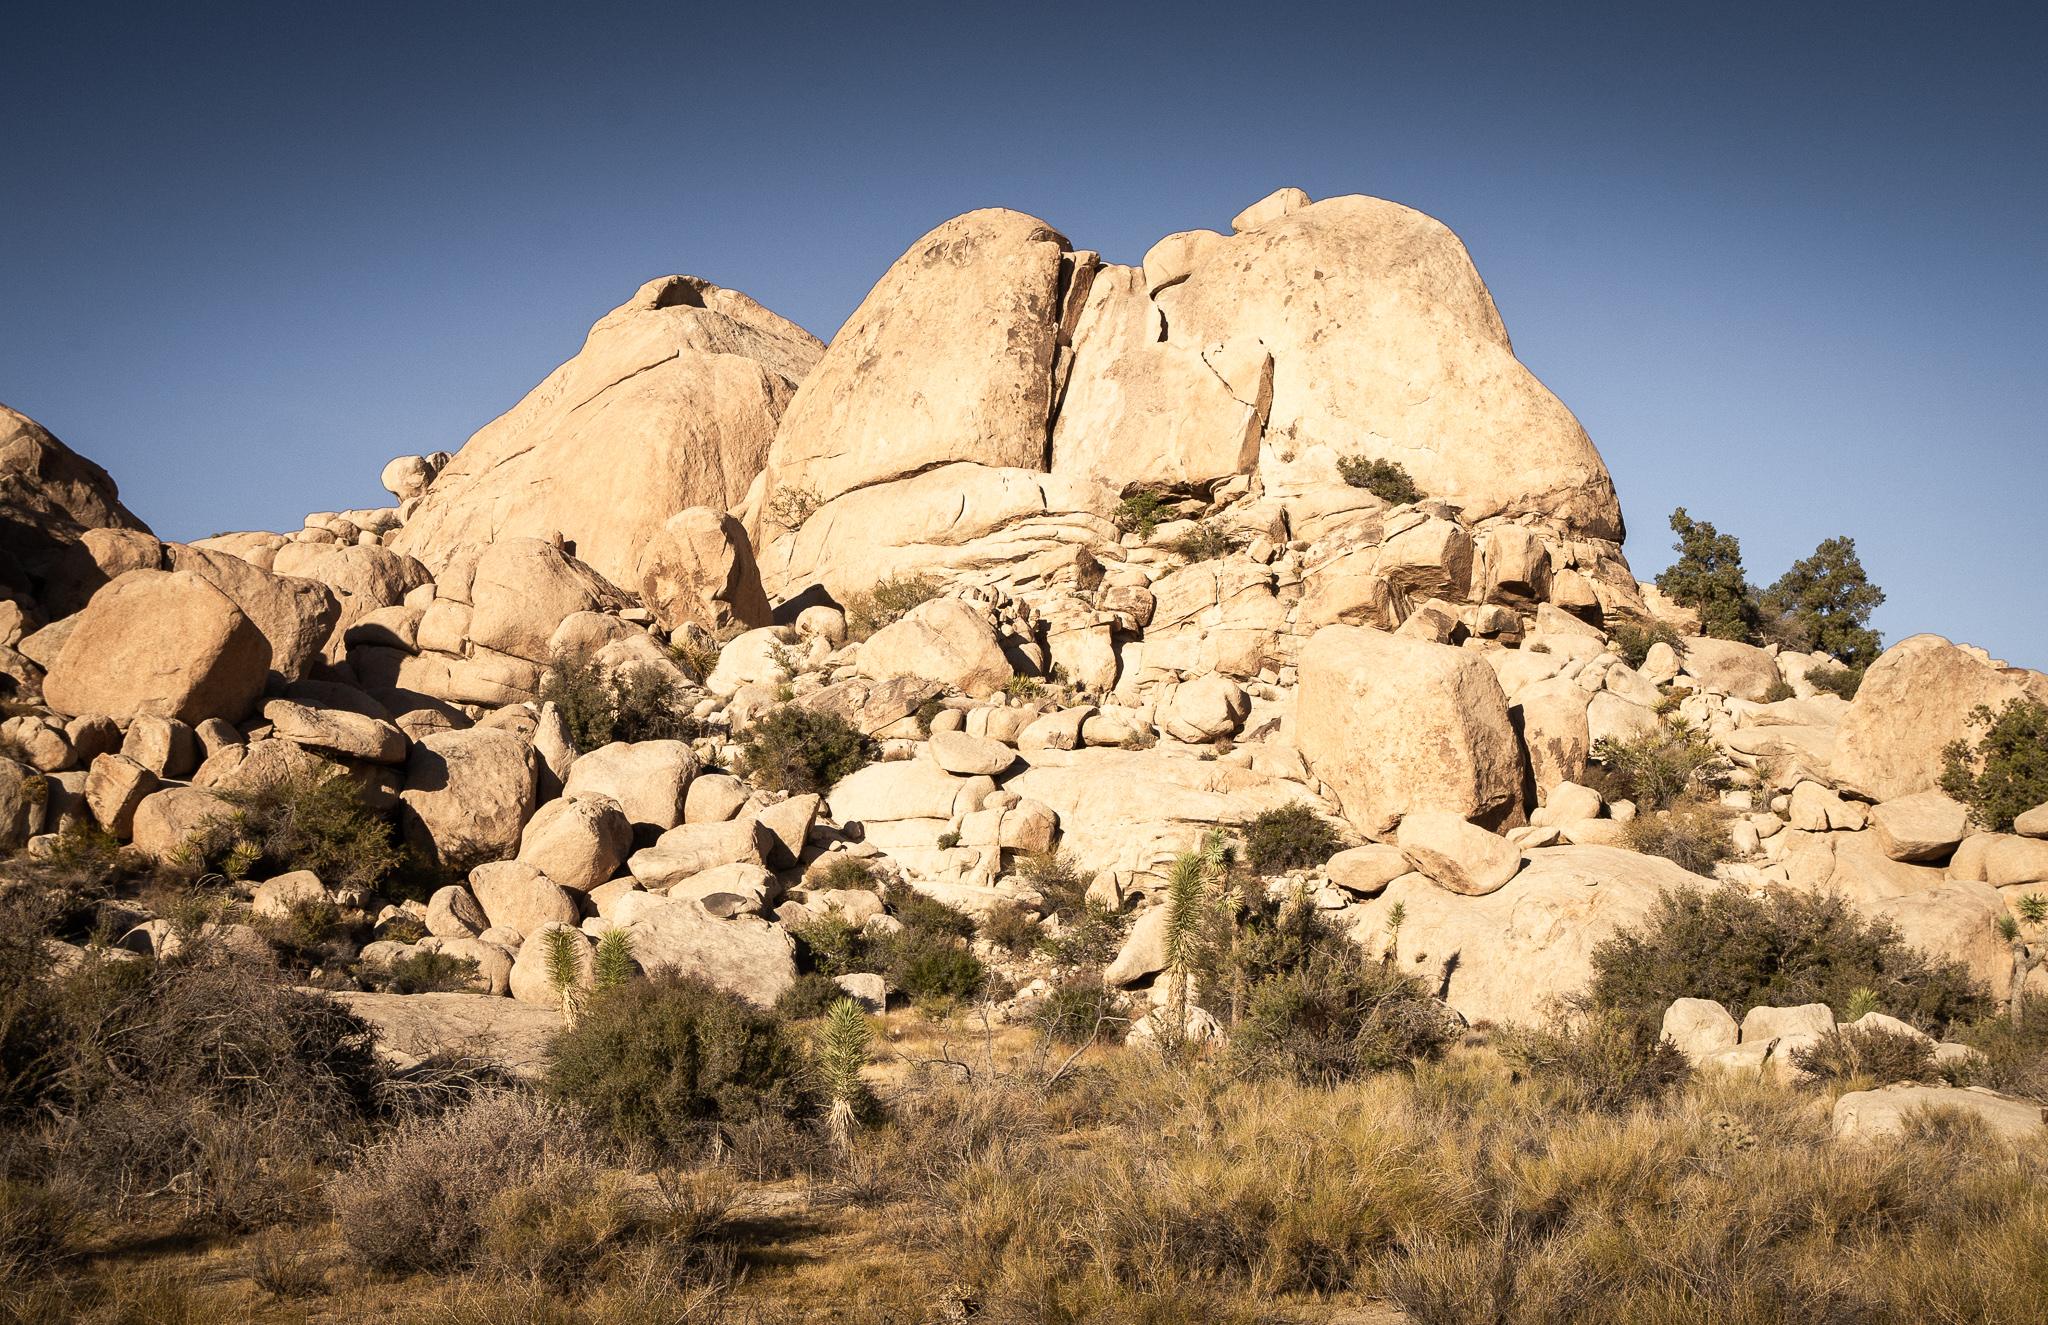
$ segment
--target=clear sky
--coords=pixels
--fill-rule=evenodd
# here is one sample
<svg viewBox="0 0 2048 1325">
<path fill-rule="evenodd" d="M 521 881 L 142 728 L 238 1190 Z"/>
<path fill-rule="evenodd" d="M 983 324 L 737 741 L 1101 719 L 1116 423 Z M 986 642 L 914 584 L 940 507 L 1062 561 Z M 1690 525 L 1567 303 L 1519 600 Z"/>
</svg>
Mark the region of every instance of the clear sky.
<svg viewBox="0 0 2048 1325">
<path fill-rule="evenodd" d="M 1277 186 L 1383 195 L 1439 216 L 1465 239 L 1525 361 L 1579 414 L 1615 473 L 1642 579 L 1669 561 L 1666 515 L 1678 504 L 1741 538 L 1752 578 L 1764 584 L 1826 536 L 1850 534 L 1890 600 L 1875 619 L 1889 640 L 1930 629 L 2047 667 L 2048 308 L 2048 10 L 2040 5 L 1459 5 L 598 4 L 100 5 L 10 0 L 0 46 L 0 396 L 115 472 L 128 503 L 166 538 L 296 524 L 305 511 L 383 503 L 375 478 L 389 456 L 455 447 L 576 349 L 587 326 L 647 278 L 680 270 L 731 285 L 827 338 L 889 263 L 933 223 L 979 205 L 1025 209 L 1115 261 L 1134 262 L 1165 232 L 1212 226 Z"/>
</svg>

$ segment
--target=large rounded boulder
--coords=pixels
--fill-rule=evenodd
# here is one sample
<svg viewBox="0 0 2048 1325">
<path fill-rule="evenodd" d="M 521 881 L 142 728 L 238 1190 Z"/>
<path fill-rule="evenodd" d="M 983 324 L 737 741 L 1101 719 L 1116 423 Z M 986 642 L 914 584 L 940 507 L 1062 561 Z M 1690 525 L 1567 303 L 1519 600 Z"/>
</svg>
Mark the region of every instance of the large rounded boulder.
<svg viewBox="0 0 2048 1325">
<path fill-rule="evenodd" d="M 96 713 L 122 717 L 145 712 L 195 725 L 211 717 L 236 722 L 248 715 L 263 690 L 271 664 L 271 648 L 262 631 L 226 594 L 191 572 L 137 570 L 121 576 L 93 595 L 44 679 L 44 697 L 52 710 L 69 716 Z"/>
</svg>

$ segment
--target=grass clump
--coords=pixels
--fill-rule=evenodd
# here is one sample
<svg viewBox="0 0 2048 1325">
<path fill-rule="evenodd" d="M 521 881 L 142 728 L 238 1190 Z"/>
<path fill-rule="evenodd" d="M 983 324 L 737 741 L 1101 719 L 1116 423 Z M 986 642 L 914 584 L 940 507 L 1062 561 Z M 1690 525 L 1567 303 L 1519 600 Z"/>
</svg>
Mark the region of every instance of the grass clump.
<svg viewBox="0 0 2048 1325">
<path fill-rule="evenodd" d="M 1781 702 L 1795 698 L 1796 692 L 1789 682 L 1780 677 L 1767 688 L 1761 702 L 1769 704 Z"/>
<path fill-rule="evenodd" d="M 779 1016 L 792 1021 L 810 1020 L 824 1016 L 833 1005 L 846 997 L 845 992 L 832 976 L 819 971 L 801 973 L 776 999 L 775 1010 Z"/>
<path fill-rule="evenodd" d="M 1733 845 L 1728 828 L 1728 812 L 1715 803 L 1692 800 L 1667 809 L 1643 811 L 1623 827 L 1623 843 L 1632 851 L 1663 857 L 1696 874 L 1712 878 L 1715 865 L 1732 857 Z"/>
<path fill-rule="evenodd" d="M 694 740 L 700 733 L 700 724 L 691 716 L 692 698 L 673 674 L 646 662 L 608 672 L 594 658 L 557 655 L 552 659 L 542 677 L 540 699 L 556 704 L 578 753 L 587 753 L 615 741 Z"/>
<path fill-rule="evenodd" d="M 400 862 L 388 821 L 365 806 L 359 784 L 339 769 L 328 772 L 293 772 L 250 789 L 219 793 L 232 809 L 202 826 L 185 845 L 184 853 L 193 865 L 236 879 L 262 879 L 297 870 L 311 870 L 329 887 L 374 889 Z"/>
<path fill-rule="evenodd" d="M 1503 1056 L 1512 1066 L 1536 1079 L 1557 1104 L 1571 1110 L 1613 1112 L 1661 1098 L 1690 1078 L 1691 1068 L 1682 1051 L 1658 1033 L 1646 1033 L 1640 1023 L 1611 1011 L 1564 1018 L 1546 1027 L 1500 1027 L 1493 1040 Z"/>
<path fill-rule="evenodd" d="M 1866 988 L 1891 1012 L 1919 1028 L 1935 1033 L 1990 1013 L 1990 997 L 1961 963 L 1933 958 L 1906 943 L 1888 921 L 1866 919 L 1843 898 L 1787 891 L 1756 897 L 1737 887 L 1706 887 L 1663 892 L 1642 924 L 1619 931 L 1594 949 L 1594 977 L 1585 999 L 1592 1009 L 1618 1012 L 1654 1035 L 1670 1002 L 1685 996 L 1718 1001 L 1738 1018 L 1753 1007 L 1826 1003 L 1841 1016 Z"/>
<path fill-rule="evenodd" d="M 623 1146 L 642 1146 L 656 1152 L 682 1153 L 726 1128 L 762 1118 L 797 1119 L 815 1113 L 805 1056 L 776 1017 L 700 979 L 665 973 L 592 994 L 574 1023 L 554 1042 L 545 1079 L 551 1096 L 584 1109 L 598 1133 Z"/>
<path fill-rule="evenodd" d="M 404 994 L 459 991 L 467 988 L 476 974 L 476 963 L 470 959 L 457 957 L 437 951 L 414 952 L 394 961 L 376 982 L 383 991 Z"/>
<path fill-rule="evenodd" d="M 1261 812 L 1245 826 L 1244 833 L 1248 863 L 1257 874 L 1266 875 L 1323 865 L 1343 847 L 1338 831 L 1308 806 L 1299 802 Z"/>
<path fill-rule="evenodd" d="M 1225 529 L 1215 521 L 1199 521 L 1192 528 L 1163 544 L 1166 551 L 1182 559 L 1186 565 L 1222 558 L 1238 550 L 1245 543 L 1242 535 Z"/>
<path fill-rule="evenodd" d="M 919 605 L 941 596 L 944 585 L 934 577 L 923 575 L 898 575 L 879 580 L 870 589 L 849 594 L 844 606 L 849 638 L 855 641 L 864 641 L 887 626 L 901 619 Z"/>
<path fill-rule="evenodd" d="M 1339 475 L 1348 486 L 1367 490 L 1394 506 L 1419 501 L 1423 495 L 1403 465 L 1396 461 L 1353 455 L 1339 458 L 1338 465 Z"/>
<path fill-rule="evenodd" d="M 1873 1025 L 1850 1023 L 1823 1034 L 1815 1044 L 1794 1049 L 1791 1055 L 1792 1065 L 1816 1081 L 1850 1090 L 1869 1089 L 1898 1082 L 1934 1081 L 1939 1079 L 1932 1043 L 1923 1037 Z"/>
<path fill-rule="evenodd" d="M 769 790 L 796 794 L 821 793 L 874 760 L 880 752 L 875 742 L 843 718 L 794 704 L 785 704 L 770 711 L 750 727 L 740 739 L 742 775 Z"/>
<path fill-rule="evenodd" d="M 1944 750 L 1941 790 L 1971 808 L 1972 818 L 1989 832 L 2009 832 L 2016 817 L 2048 801 L 2048 705 L 2031 698 L 2014 698 L 1996 712 L 1981 704 L 1972 712 L 1971 725 L 1986 729 L 1973 745 L 1958 739 Z"/>
</svg>

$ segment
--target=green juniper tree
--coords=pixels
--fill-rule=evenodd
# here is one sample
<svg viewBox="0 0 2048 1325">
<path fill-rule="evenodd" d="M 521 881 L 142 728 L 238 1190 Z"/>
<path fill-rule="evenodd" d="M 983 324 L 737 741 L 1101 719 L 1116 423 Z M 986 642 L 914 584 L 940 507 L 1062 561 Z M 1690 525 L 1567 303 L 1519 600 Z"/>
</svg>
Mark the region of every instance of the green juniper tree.
<svg viewBox="0 0 2048 1325">
<path fill-rule="evenodd" d="M 1853 670 L 1865 667 L 1881 652 L 1881 637 L 1867 625 L 1871 612 L 1886 600 L 1883 590 L 1870 582 L 1851 538 L 1842 535 L 1822 541 L 1811 556 L 1796 563 L 1763 594 L 1762 607 L 1773 637 L 1790 649 L 1826 652 Z"/>
<path fill-rule="evenodd" d="M 1711 523 L 1693 520 L 1682 506 L 1670 516 L 1670 526 L 1677 535 L 1678 560 L 1657 576 L 1656 586 L 1677 603 L 1698 612 L 1704 635 L 1747 642 L 1755 637 L 1759 614 L 1755 591 L 1746 578 L 1738 538 L 1720 534 Z"/>
</svg>

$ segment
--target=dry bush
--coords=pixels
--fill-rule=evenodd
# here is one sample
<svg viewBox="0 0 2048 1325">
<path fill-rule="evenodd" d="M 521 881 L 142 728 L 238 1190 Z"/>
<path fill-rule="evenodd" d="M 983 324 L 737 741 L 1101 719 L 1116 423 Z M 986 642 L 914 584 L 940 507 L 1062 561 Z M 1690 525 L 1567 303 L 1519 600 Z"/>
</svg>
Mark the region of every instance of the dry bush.
<svg viewBox="0 0 2048 1325">
<path fill-rule="evenodd" d="M 875 583 L 870 589 L 849 594 L 844 606 L 849 638 L 854 641 L 864 641 L 887 626 L 901 619 L 916 607 L 941 595 L 945 586 L 936 578 L 920 575 L 891 576 Z"/>
<path fill-rule="evenodd" d="M 251 789 L 220 793 L 233 809 L 206 824 L 182 849 L 195 865 L 233 877 L 262 879 L 297 870 L 310 870 L 331 887 L 366 888 L 376 887 L 400 863 L 388 821 L 365 805 L 361 787 L 346 773 L 337 769 L 329 773 L 293 772 Z"/>
<path fill-rule="evenodd" d="M 799 794 L 827 792 L 832 785 L 862 768 L 879 756 L 879 747 L 871 738 L 837 715 L 816 711 L 794 704 L 781 704 L 754 723 L 740 738 L 740 773 L 765 789 Z"/>
<path fill-rule="evenodd" d="M 1687 799 L 1665 809 L 1641 811 L 1623 827 L 1622 843 L 1635 852 L 1665 858 L 1694 874 L 1712 878 L 1714 866 L 1734 855 L 1728 822 L 1731 813 L 1715 803 Z"/>
<path fill-rule="evenodd" d="M 532 1176 L 491 1196 L 483 1217 L 479 1261 L 489 1273 L 546 1284 L 559 1292 L 574 1292 L 630 1268 L 636 1279 L 681 1287 L 726 1281 L 732 1267 L 730 1182 L 715 1174 L 686 1175 L 658 1186 L 599 1168 L 584 1159 L 549 1157 Z"/>
<path fill-rule="evenodd" d="M 1689 1061 L 1667 1038 L 1647 1034 L 1630 1019 L 1610 1012 L 1570 1018 L 1545 1027 L 1502 1027 L 1493 1038 L 1504 1059 L 1533 1078 L 1564 1107 L 1576 1110 L 1612 1111 L 1660 1098 L 1691 1077 Z"/>
<path fill-rule="evenodd" d="M 359 1154 L 349 1168 L 329 1182 L 328 1194 L 346 1252 L 357 1264 L 381 1272 L 445 1272 L 473 1264 L 485 1230 L 484 1218 L 490 1194 L 528 1182 L 551 1158 L 563 1163 L 588 1160 L 588 1150 L 572 1115 L 526 1091 L 481 1095 L 466 1106 L 438 1116 L 405 1121 Z"/>
<path fill-rule="evenodd" d="M 57 1268 L 74 1253 L 73 1239 L 79 1230 L 79 1215 L 73 1198 L 50 1183 L 26 1178 L 0 1177 L 0 1284 L 20 1284 Z"/>
<path fill-rule="evenodd" d="M 1920 1037 L 1873 1026 L 1850 1024 L 1823 1034 L 1816 1043 L 1792 1050 L 1791 1063 L 1818 1083 L 1833 1085 L 1849 1090 L 1867 1089 L 1902 1081 L 1930 1081 L 1939 1079 L 1932 1044 Z"/>
</svg>

